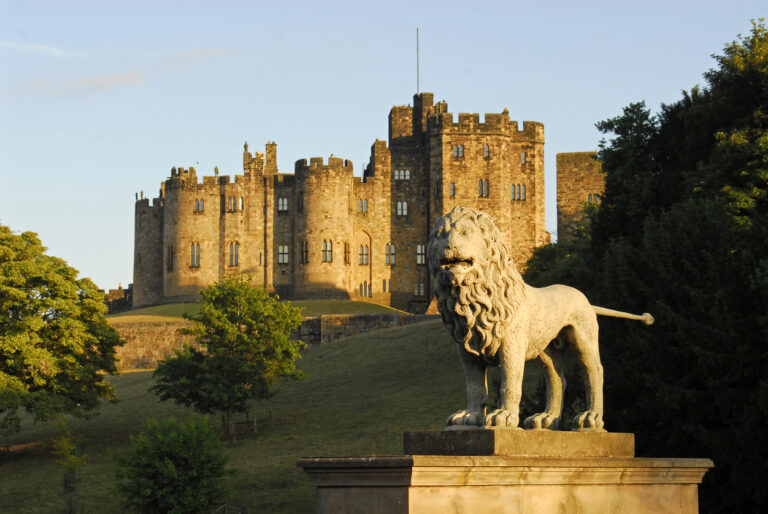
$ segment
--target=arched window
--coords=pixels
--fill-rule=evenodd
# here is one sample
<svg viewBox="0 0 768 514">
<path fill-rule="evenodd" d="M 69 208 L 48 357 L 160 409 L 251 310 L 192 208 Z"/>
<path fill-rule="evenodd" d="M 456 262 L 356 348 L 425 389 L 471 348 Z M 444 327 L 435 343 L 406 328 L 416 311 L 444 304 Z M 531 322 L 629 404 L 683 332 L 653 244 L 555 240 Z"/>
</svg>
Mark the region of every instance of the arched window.
<svg viewBox="0 0 768 514">
<path fill-rule="evenodd" d="M 229 266 L 239 266 L 239 242 L 230 242 L 229 247 Z"/>
<path fill-rule="evenodd" d="M 244 210 L 244 198 L 242 197 L 240 197 L 240 203 L 239 207 L 241 211 Z"/>
<path fill-rule="evenodd" d="M 389 262 L 390 260 L 390 265 L 395 265 L 395 246 L 396 245 L 392 244 L 390 246 L 390 254 Z"/>
<path fill-rule="evenodd" d="M 426 245 L 421 244 L 417 244 L 416 247 L 416 263 L 420 265 L 426 264 L 425 263 L 425 249 Z"/>
<path fill-rule="evenodd" d="M 195 205 L 194 209 L 195 211 L 199 211 L 199 200 L 195 200 Z"/>
<path fill-rule="evenodd" d="M 521 155 L 521 164 L 526 164 L 527 160 L 527 154 L 526 152 L 522 152 Z"/>
<path fill-rule="evenodd" d="M 404 170 L 404 178 L 405 180 L 409 180 L 410 176 L 410 171 L 411 170 L 408 169 Z"/>
<path fill-rule="evenodd" d="M 200 202 L 200 211 L 204 211 L 204 199 L 201 199 Z"/>
<path fill-rule="evenodd" d="M 327 258 L 328 263 L 333 261 L 333 244 L 331 240 L 328 240 L 328 247 L 327 254 L 328 260 Z"/>
<path fill-rule="evenodd" d="M 490 156 L 490 149 L 488 144 L 485 144 L 484 147 L 484 156 L 485 158 L 489 158 Z"/>
<path fill-rule="evenodd" d="M 232 209 L 232 197 L 228 197 L 227 202 L 227 210 L 231 211 Z"/>
<path fill-rule="evenodd" d="M 482 197 L 484 195 L 483 180 L 481 179 L 479 180 L 478 181 L 478 196 Z"/>
<path fill-rule="evenodd" d="M 483 196 L 485 197 L 489 197 L 489 182 L 486 178 L 483 182 L 484 192 Z"/>
<path fill-rule="evenodd" d="M 452 149 L 453 151 L 453 155 L 454 157 L 458 157 L 459 155 L 459 148 L 457 145 L 453 145 Z"/>
<path fill-rule="evenodd" d="M 239 264 L 239 243 L 237 242 L 235 242 L 235 253 L 234 258 L 235 266 L 238 266 Z"/>
<path fill-rule="evenodd" d="M 327 260 L 327 241 L 323 239 L 322 248 L 321 261 L 324 262 L 328 261 Z"/>
<path fill-rule="evenodd" d="M 196 242 L 195 249 L 195 266 L 198 267 L 200 266 L 200 244 Z"/>
<path fill-rule="evenodd" d="M 369 264 L 369 249 L 368 245 L 365 245 L 364 248 L 364 264 L 367 265 Z"/>
<path fill-rule="evenodd" d="M 464 155 L 464 145 L 459 145 L 459 149 L 458 147 L 459 153 L 459 157 L 463 157 Z"/>
<path fill-rule="evenodd" d="M 279 245 L 278 248 L 278 264 L 288 264 L 289 260 L 288 245 Z"/>
<path fill-rule="evenodd" d="M 407 202 L 405 201 L 398 201 L 396 207 L 396 212 L 398 216 L 406 216 L 407 214 Z"/>
<path fill-rule="evenodd" d="M 367 281 L 364 281 L 363 284 L 363 288 L 364 296 L 368 296 L 368 285 Z"/>
<path fill-rule="evenodd" d="M 385 265 L 390 265 L 390 246 L 391 245 L 387 244 L 385 246 Z"/>
<path fill-rule="evenodd" d="M 517 198 L 518 200 L 522 200 L 521 189 L 521 185 L 518 184 L 517 187 Z"/>
<path fill-rule="evenodd" d="M 450 184 L 449 190 L 450 192 L 450 197 L 455 197 L 456 190 L 454 181 L 453 183 L 452 181 Z"/>
<path fill-rule="evenodd" d="M 191 245 L 190 256 L 190 266 L 193 267 L 195 266 L 195 243 L 192 243 Z"/>
<path fill-rule="evenodd" d="M 359 284 L 359 296 L 363 296 L 363 284 L 361 284 L 363 283 Z"/>
<path fill-rule="evenodd" d="M 361 213 L 363 210 L 363 206 L 362 199 L 359 199 L 358 202 L 358 209 Z"/>
<path fill-rule="evenodd" d="M 588 197 L 588 202 L 591 203 L 592 203 L 592 194 L 589 194 Z"/>
<path fill-rule="evenodd" d="M 366 212 L 367 212 L 368 208 L 368 204 L 367 199 L 364 199 L 363 202 L 363 211 Z"/>
<path fill-rule="evenodd" d="M 332 262 L 333 258 L 332 257 L 332 240 L 323 240 L 322 251 L 322 262 Z"/>
<path fill-rule="evenodd" d="M 308 263 L 308 249 L 309 245 L 307 240 L 305 240 L 302 245 L 302 263 Z"/>
<path fill-rule="evenodd" d="M 364 248 L 362 244 L 359 249 L 359 264 L 362 265 L 364 264 Z"/>
<path fill-rule="evenodd" d="M 522 193 L 521 200 L 525 201 L 526 199 L 526 186 L 524 185 L 522 185 Z"/>
</svg>

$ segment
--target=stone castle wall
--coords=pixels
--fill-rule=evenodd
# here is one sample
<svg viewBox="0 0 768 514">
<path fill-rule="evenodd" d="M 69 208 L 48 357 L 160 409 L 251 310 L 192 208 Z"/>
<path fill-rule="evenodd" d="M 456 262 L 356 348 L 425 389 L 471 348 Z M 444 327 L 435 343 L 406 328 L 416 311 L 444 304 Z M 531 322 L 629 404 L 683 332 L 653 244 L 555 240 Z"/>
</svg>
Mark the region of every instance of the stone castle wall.
<svg viewBox="0 0 768 514">
<path fill-rule="evenodd" d="M 605 184 L 605 179 L 601 164 L 595 152 L 557 153 L 557 180 L 558 240 L 568 240 L 570 228 L 582 222 L 584 218 L 584 210 L 588 203 L 597 203 L 604 190 Z"/>
<path fill-rule="evenodd" d="M 159 199 L 137 201 L 134 277 L 134 306 L 194 299 L 199 290 L 230 274 L 249 274 L 255 283 L 288 298 L 349 298 L 385 304 L 415 312 L 424 312 L 432 291 L 424 254 L 429 232 L 439 216 L 459 205 L 479 208 L 493 216 L 521 269 L 535 248 L 549 242 L 544 222 L 544 126 L 540 123 L 510 121 L 508 112 L 486 114 L 482 123 L 478 114 L 451 115 L 445 102 L 434 103 L 432 93 L 415 94 L 413 106 L 394 106 L 389 114 L 389 142 L 376 140 L 361 178 L 353 176 L 352 162 L 335 157 L 297 160 L 293 174 L 277 173 L 276 143 L 267 143 L 264 153 L 251 154 L 246 143 L 243 155 L 243 174 L 198 177 L 195 169 L 174 168 L 162 185 Z M 585 161 L 573 161 L 569 177 L 575 177 Z"/>
</svg>

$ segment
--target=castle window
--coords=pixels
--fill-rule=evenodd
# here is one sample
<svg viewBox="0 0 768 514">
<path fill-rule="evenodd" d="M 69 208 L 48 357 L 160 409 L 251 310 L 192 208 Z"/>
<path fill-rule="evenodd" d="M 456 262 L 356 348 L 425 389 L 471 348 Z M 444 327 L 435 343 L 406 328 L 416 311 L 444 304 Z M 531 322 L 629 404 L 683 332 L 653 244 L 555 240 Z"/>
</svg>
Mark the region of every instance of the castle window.
<svg viewBox="0 0 768 514">
<path fill-rule="evenodd" d="M 241 211 L 244 210 L 244 198 L 242 197 L 239 198 L 240 202 L 239 207 Z"/>
<path fill-rule="evenodd" d="M 484 147 L 484 158 L 489 158 L 490 156 L 490 149 L 488 144 L 485 144 Z"/>
<path fill-rule="evenodd" d="M 302 263 L 308 263 L 308 250 L 309 246 L 307 240 L 305 240 L 302 245 L 302 249 L 301 260 Z"/>
<path fill-rule="evenodd" d="M 386 244 L 385 249 L 385 265 L 390 265 L 390 245 L 388 244 Z"/>
<path fill-rule="evenodd" d="M 398 216 L 407 216 L 407 201 L 398 201 L 396 205 L 396 212 Z"/>
<path fill-rule="evenodd" d="M 359 264 L 362 265 L 364 264 L 363 255 L 363 247 L 361 244 L 359 251 Z"/>
<path fill-rule="evenodd" d="M 388 281 L 387 279 L 388 291 L 391 292 L 391 279 L 389 279 Z"/>
<path fill-rule="evenodd" d="M 239 266 L 239 242 L 230 242 L 229 247 L 229 266 Z"/>
<path fill-rule="evenodd" d="M 487 198 L 488 196 L 489 198 L 489 182 L 486 178 L 483 182 L 484 192 L 483 196 Z"/>
<path fill-rule="evenodd" d="M 527 160 L 527 154 L 526 152 L 522 152 L 521 155 L 521 164 L 526 164 Z"/>
<path fill-rule="evenodd" d="M 363 283 L 359 284 L 359 296 L 363 296 L 363 284 L 361 284 Z"/>
<path fill-rule="evenodd" d="M 592 203 L 592 194 L 589 194 L 588 197 L 588 203 Z"/>
<path fill-rule="evenodd" d="M 522 184 L 521 189 L 522 187 L 521 192 L 522 192 L 521 196 L 521 200 L 524 201 L 526 200 L 526 186 Z"/>
<path fill-rule="evenodd" d="M 279 245 L 278 248 L 278 264 L 287 264 L 289 263 L 288 252 L 288 246 L 286 245 Z"/>
<path fill-rule="evenodd" d="M 333 258 L 332 255 L 333 250 L 332 249 L 332 240 L 323 240 L 322 251 L 322 262 L 332 262 Z"/>
<path fill-rule="evenodd" d="M 483 196 L 483 182 L 481 178 L 478 182 L 478 196 L 482 197 Z"/>
<path fill-rule="evenodd" d="M 369 248 L 366 244 L 364 247 L 364 264 L 367 265 L 369 264 Z"/>
<path fill-rule="evenodd" d="M 425 291 L 423 283 L 416 283 L 418 284 L 414 284 L 414 295 L 417 296 L 424 296 L 424 291 Z"/>
<path fill-rule="evenodd" d="M 367 199 L 364 199 L 363 202 L 363 211 L 366 212 L 367 212 L 368 208 L 368 204 Z"/>
<path fill-rule="evenodd" d="M 368 296 L 368 285 L 367 281 L 364 281 L 363 284 L 363 294 L 364 296 Z"/>
<path fill-rule="evenodd" d="M 199 206 L 200 206 L 199 210 L 202 211 L 204 211 L 204 199 L 201 199 L 200 202 Z"/>
<path fill-rule="evenodd" d="M 350 246 L 348 242 L 344 242 L 344 263 L 349 264 L 350 262 Z"/>
<path fill-rule="evenodd" d="M 387 243 L 385 247 L 385 265 L 395 265 L 395 245 Z"/>
<path fill-rule="evenodd" d="M 449 191 L 450 189 L 450 197 L 455 197 L 456 190 L 454 181 L 453 183 L 451 181 Z"/>
<path fill-rule="evenodd" d="M 173 268 L 174 248 L 172 244 L 167 247 L 166 258 L 166 268 L 169 272 L 173 270 Z"/>
<path fill-rule="evenodd" d="M 386 292 L 387 290 L 387 286 L 386 288 L 387 282 L 387 280 L 385 279 L 383 279 L 383 292 Z"/>
<path fill-rule="evenodd" d="M 284 212 L 288 210 L 288 199 L 283 197 L 282 198 L 278 198 L 278 211 L 280 212 Z"/>
<path fill-rule="evenodd" d="M 200 267 L 200 247 L 199 243 L 192 243 L 190 247 L 190 267 Z"/>
<path fill-rule="evenodd" d="M 464 145 L 459 145 L 458 150 L 458 156 L 460 157 L 464 157 Z"/>
<path fill-rule="evenodd" d="M 416 264 L 421 265 L 425 264 L 425 245 L 421 244 L 417 244 L 416 247 Z"/>
<path fill-rule="evenodd" d="M 362 212 L 363 208 L 363 206 L 362 199 L 359 199 L 358 202 L 358 208 L 359 212 Z"/>
<path fill-rule="evenodd" d="M 199 211 L 199 200 L 195 200 L 195 205 L 194 210 L 195 212 Z"/>
<path fill-rule="evenodd" d="M 299 213 L 303 213 L 304 207 L 303 197 L 301 196 L 300 195 L 297 199 L 297 212 Z"/>
<path fill-rule="evenodd" d="M 459 155 L 459 149 L 458 145 L 453 145 L 452 149 L 453 153 L 453 157 L 458 157 Z"/>
<path fill-rule="evenodd" d="M 228 197 L 227 200 L 227 209 L 228 211 L 232 211 L 233 209 L 233 201 L 232 197 Z"/>
</svg>

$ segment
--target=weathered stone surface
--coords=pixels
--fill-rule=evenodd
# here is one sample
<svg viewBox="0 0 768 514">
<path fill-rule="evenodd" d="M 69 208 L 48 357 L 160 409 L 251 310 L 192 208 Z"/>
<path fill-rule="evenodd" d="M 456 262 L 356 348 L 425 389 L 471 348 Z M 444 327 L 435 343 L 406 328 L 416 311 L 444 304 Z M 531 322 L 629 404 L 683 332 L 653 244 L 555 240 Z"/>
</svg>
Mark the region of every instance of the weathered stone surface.
<svg viewBox="0 0 768 514">
<path fill-rule="evenodd" d="M 569 228 L 575 224 L 583 222 L 585 205 L 590 202 L 597 203 L 604 190 L 605 178 L 600 161 L 596 160 L 596 152 L 575 152 L 573 153 L 560 153 L 556 155 L 557 169 L 557 216 L 558 240 L 565 241 L 570 237 Z"/>
<path fill-rule="evenodd" d="M 479 455 L 557 457 L 634 457 L 634 435 L 623 433 L 591 432 L 568 432 L 543 430 L 533 431 L 479 429 L 479 430 L 412 432 L 404 433 L 404 454 L 409 455 Z"/>
<path fill-rule="evenodd" d="M 681 459 L 508 457 L 500 456 L 412 456 L 342 458 L 302 458 L 298 463 L 317 487 L 317 510 L 318 514 L 335 513 L 368 513 L 391 514 L 410 513 L 465 514 L 482 512 L 536 514 L 647 514 L 694 514 L 698 512 L 697 487 L 706 471 L 714 465 L 707 459 Z"/>
</svg>

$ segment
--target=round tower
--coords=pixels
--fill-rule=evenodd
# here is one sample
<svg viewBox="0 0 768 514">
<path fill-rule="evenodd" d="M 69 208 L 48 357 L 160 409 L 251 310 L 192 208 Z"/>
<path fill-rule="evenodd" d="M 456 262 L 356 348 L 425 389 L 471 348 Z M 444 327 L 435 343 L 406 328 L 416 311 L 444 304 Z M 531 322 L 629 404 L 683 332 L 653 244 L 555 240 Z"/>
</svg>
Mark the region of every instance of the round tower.
<svg viewBox="0 0 768 514">
<path fill-rule="evenodd" d="M 295 164 L 296 186 L 295 190 L 298 215 L 296 219 L 295 270 L 295 296 L 300 297 L 348 297 L 352 236 L 352 221 L 349 209 L 353 175 L 353 167 L 351 161 L 331 156 L 325 165 L 323 158 L 300 159 Z"/>
</svg>

